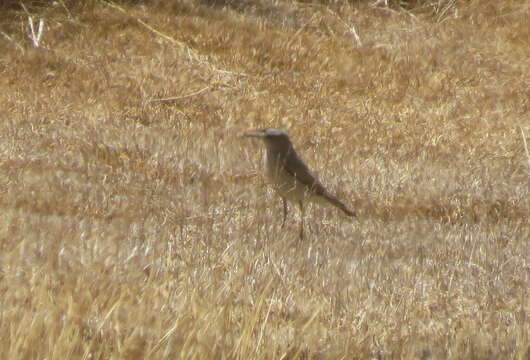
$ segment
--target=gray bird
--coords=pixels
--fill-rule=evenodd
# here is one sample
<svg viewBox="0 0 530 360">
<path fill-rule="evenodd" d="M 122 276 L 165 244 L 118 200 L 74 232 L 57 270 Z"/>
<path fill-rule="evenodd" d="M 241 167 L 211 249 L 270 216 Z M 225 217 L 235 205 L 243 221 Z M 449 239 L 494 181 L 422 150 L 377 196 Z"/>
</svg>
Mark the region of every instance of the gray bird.
<svg viewBox="0 0 530 360">
<path fill-rule="evenodd" d="M 321 203 L 330 203 L 340 209 L 347 215 L 351 217 L 356 216 L 355 212 L 351 210 L 343 203 L 334 196 L 328 192 L 302 160 L 294 148 L 292 143 L 286 132 L 278 129 L 262 129 L 264 130 L 251 131 L 240 135 L 247 137 L 257 137 L 263 140 L 267 148 L 266 161 L 266 176 L 282 199 L 284 216 L 282 224 L 282 228 L 284 227 L 288 210 L 286 200 L 299 204 L 301 215 L 301 219 L 300 238 L 303 238 L 304 218 L 304 202 L 308 200 Z"/>
</svg>

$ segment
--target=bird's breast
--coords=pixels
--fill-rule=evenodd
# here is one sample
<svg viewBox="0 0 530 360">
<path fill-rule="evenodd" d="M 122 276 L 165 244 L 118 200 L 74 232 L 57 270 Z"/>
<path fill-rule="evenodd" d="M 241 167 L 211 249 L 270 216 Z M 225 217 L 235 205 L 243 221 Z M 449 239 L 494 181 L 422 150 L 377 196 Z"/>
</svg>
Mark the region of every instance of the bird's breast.
<svg viewBox="0 0 530 360">
<path fill-rule="evenodd" d="M 292 174 L 285 169 L 285 158 L 283 158 L 276 153 L 268 150 L 266 161 L 266 172 L 268 180 L 276 191 L 282 196 L 291 201 L 300 201 L 304 199 L 306 188 L 299 182 L 296 179 Z"/>
</svg>

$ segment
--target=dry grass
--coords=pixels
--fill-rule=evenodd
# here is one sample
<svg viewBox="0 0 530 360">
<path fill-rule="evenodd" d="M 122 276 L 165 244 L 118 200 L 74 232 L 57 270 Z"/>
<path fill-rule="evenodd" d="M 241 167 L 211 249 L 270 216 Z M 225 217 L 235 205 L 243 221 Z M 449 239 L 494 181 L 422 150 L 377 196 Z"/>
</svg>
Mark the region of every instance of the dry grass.
<svg viewBox="0 0 530 360">
<path fill-rule="evenodd" d="M 27 4 L 34 21 L 44 16 L 46 26 L 38 49 L 28 37 L 27 13 L 12 1 L 0 19 L 0 359 L 369 359 L 529 359 L 529 336 L 529 165 L 522 135 L 530 142 L 529 3 L 515 0 L 436 1 L 370 6 L 370 2 L 221 1 L 121 2 L 118 8 L 99 1 L 72 1 Z M 264 126 L 284 127 L 324 182 L 357 210 L 361 217 L 351 223 L 332 208 L 311 207 L 306 242 L 297 242 L 297 217 L 291 216 L 285 233 L 280 232 L 281 203 L 267 188 L 260 174 L 260 143 L 233 137 L 240 130 Z M 160 98 L 185 96 L 204 89 L 200 94 L 171 101 L 151 101 Z M 355 26 L 361 43 L 354 41 L 350 26 Z"/>
</svg>

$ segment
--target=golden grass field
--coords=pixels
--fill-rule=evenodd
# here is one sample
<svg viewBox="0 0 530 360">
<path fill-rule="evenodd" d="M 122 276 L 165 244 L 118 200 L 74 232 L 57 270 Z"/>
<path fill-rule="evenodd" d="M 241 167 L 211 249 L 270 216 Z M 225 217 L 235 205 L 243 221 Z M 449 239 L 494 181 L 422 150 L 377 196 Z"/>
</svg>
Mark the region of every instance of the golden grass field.
<svg viewBox="0 0 530 360">
<path fill-rule="evenodd" d="M 527 0 L 413 1 L 307 1 L 251 0 L 218 1 L 27 1 L 23 8 L 18 1 L 5 1 L 0 14 L 0 359 L 529 359 L 530 305 L 530 153 L 530 4 Z M 325 185 L 359 213 L 353 221 L 332 207 L 311 206 L 306 215 L 306 240 L 298 241 L 299 211 L 292 205 L 286 228 L 281 231 L 282 201 L 268 187 L 262 171 L 263 144 L 235 136 L 243 130 L 273 126 L 287 130 L 301 154 Z M 30 34 L 29 16 L 37 33 L 40 18 L 45 22 L 40 39 Z"/>
</svg>

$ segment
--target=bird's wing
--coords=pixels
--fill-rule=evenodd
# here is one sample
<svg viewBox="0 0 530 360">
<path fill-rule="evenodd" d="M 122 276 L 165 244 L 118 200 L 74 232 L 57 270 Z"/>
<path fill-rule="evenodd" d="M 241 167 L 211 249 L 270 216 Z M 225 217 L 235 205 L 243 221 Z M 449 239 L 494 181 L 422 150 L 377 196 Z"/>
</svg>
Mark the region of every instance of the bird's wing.
<svg viewBox="0 0 530 360">
<path fill-rule="evenodd" d="M 286 171 L 292 175 L 297 181 L 310 187 L 315 194 L 323 196 L 330 195 L 319 181 L 313 174 L 301 159 L 294 149 L 290 150 L 293 151 L 295 156 L 288 156 L 285 158 L 285 162 L 284 166 Z"/>
<path fill-rule="evenodd" d="M 315 195 L 322 196 L 349 216 L 356 216 L 355 212 L 351 210 L 344 204 L 334 196 L 326 190 L 324 186 L 319 181 L 300 158 L 294 149 L 291 150 L 295 152 L 294 156 L 287 156 L 285 160 L 285 170 L 293 176 L 298 181 L 309 186 Z"/>
</svg>

